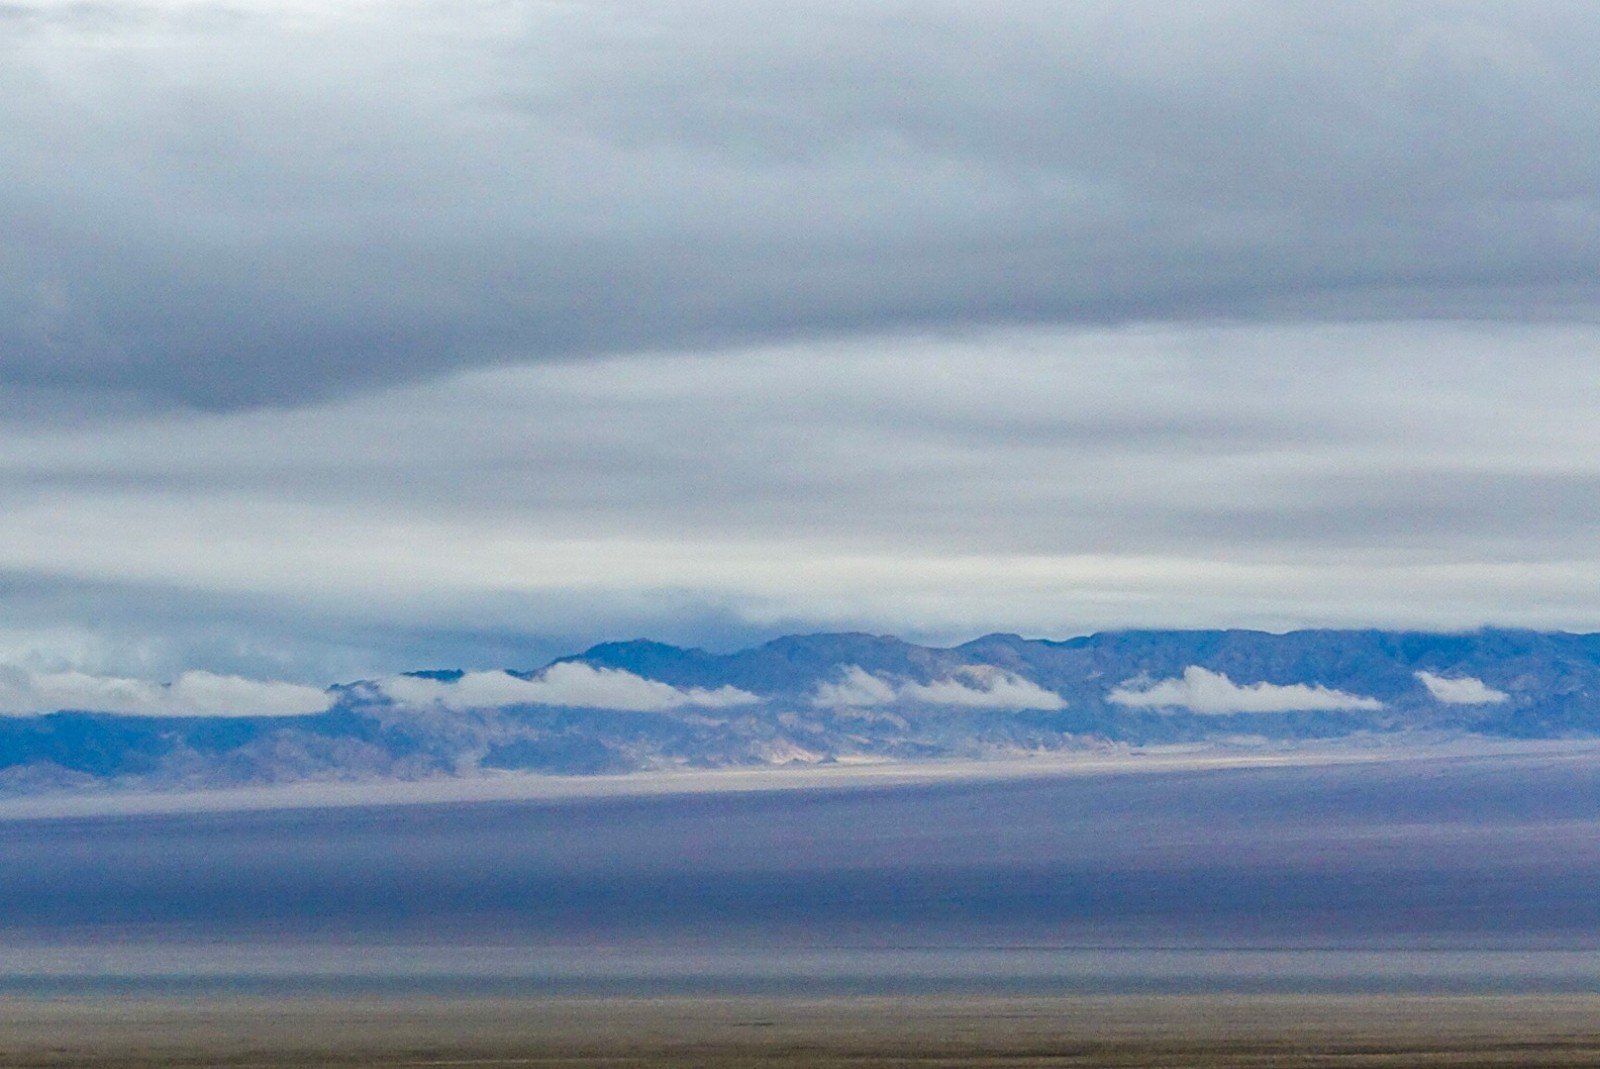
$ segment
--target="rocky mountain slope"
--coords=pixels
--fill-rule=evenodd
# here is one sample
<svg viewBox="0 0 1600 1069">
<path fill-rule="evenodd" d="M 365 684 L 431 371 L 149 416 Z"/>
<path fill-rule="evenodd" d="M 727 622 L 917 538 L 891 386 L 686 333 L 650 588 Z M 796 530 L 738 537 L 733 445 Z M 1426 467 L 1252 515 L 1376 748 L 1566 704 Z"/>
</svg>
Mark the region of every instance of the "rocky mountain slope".
<svg viewBox="0 0 1600 1069">
<path fill-rule="evenodd" d="M 0 789 L 9 793 L 104 786 L 217 786 L 288 781 L 470 775 L 502 770 L 582 774 L 683 767 L 1013 756 L 1032 752 L 1181 743 L 1276 743 L 1355 737 L 1397 742 L 1424 732 L 1542 739 L 1600 734 L 1600 635 L 1488 630 L 1460 635 L 1363 631 L 1123 631 L 1054 642 L 993 634 L 953 648 L 926 648 L 888 637 L 854 634 L 792 635 L 749 650 L 720 654 L 644 641 L 607 643 L 533 671 L 421 672 L 330 687 L 326 711 L 298 716 L 192 717 L 129 716 L 83 709 L 0 719 Z"/>
</svg>

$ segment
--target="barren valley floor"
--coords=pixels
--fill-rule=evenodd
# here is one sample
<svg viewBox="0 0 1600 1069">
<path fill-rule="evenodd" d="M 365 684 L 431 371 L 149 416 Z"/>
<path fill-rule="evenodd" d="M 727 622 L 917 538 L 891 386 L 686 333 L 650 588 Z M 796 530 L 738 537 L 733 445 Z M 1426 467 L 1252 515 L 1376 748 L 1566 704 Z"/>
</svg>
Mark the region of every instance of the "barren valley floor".
<svg viewBox="0 0 1600 1069">
<path fill-rule="evenodd" d="M 919 1067 L 1209 1067 L 1592 1066 L 1600 1063 L 1600 996 L 1413 997 L 1409 996 L 1099 996 L 1059 998 L 657 999 L 245 999 L 11 998 L 0 1001 L 0 1067 L 232 1067 L 568 1067 Z"/>
</svg>

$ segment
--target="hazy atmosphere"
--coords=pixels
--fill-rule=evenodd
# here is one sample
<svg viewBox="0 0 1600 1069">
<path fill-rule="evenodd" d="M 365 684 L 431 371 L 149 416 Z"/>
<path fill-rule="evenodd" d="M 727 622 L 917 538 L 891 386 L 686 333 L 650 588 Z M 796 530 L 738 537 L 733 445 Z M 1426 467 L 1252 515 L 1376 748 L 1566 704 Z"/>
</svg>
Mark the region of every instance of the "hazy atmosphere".
<svg viewBox="0 0 1600 1069">
<path fill-rule="evenodd" d="M 1600 1064 L 1600 4 L 1575 0 L 1055 0 L 0 0 L 0 1066 L 631 1065 L 670 1069 L 1323 1064 L 1548 1067 Z"/>
<path fill-rule="evenodd" d="M 945 644 L 999 629 L 1060 638 L 1109 627 L 1338 626 L 1600 628 L 1600 361 L 1600 151 L 1595 144 L 1600 26 L 1588 4 L 818 2 L 795 10 L 716 3 L 85 3 L 21 0 L 0 7 L 0 233 L 1 662 L 10 671 L 174 680 L 186 671 L 320 684 L 422 667 L 531 667 L 599 640 L 640 635 L 724 650 L 786 632 L 855 628 Z"/>
</svg>

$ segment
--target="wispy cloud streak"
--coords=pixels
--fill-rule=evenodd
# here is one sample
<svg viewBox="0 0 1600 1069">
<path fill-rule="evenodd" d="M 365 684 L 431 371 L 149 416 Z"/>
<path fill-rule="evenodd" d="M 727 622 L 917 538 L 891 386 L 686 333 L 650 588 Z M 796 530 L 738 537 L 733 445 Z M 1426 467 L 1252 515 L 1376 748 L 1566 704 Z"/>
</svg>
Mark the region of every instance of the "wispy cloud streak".
<svg viewBox="0 0 1600 1069">
<path fill-rule="evenodd" d="M 1057 710 L 1067 706 L 1062 697 L 1016 675 L 992 669 L 921 683 L 913 681 L 894 682 L 875 675 L 855 664 L 843 669 L 839 679 L 818 684 L 812 696 L 812 705 L 820 708 L 881 706 L 901 703 L 1006 710 Z"/>
<path fill-rule="evenodd" d="M 1510 696 L 1505 692 L 1490 687 L 1481 680 L 1470 676 L 1445 676 L 1425 671 L 1415 673 L 1417 679 L 1422 682 L 1434 699 L 1444 704 L 1463 705 L 1475 705 L 1496 704 L 1508 701 Z"/>
<path fill-rule="evenodd" d="M 125 677 L 99 676 L 81 672 L 31 672 L 14 668 L 0 668 L 0 715 L 26 715 L 66 711 L 81 711 L 157 717 L 230 716 L 297 716 L 325 711 L 333 701 L 329 692 L 318 688 L 283 682 L 261 681 L 203 671 L 189 671 L 167 684 Z"/>
<path fill-rule="evenodd" d="M 1144 683 L 1127 683 L 1113 690 L 1106 700 L 1130 708 L 1179 708 L 1202 714 L 1271 713 L 1305 711 L 1375 710 L 1383 707 L 1377 699 L 1355 695 L 1317 685 L 1300 684 L 1280 685 L 1263 682 L 1242 685 L 1234 682 L 1225 675 L 1197 666 L 1186 667 L 1180 678 Z"/>
<path fill-rule="evenodd" d="M 713 689 L 679 688 L 617 669 L 599 668 L 576 662 L 563 662 L 551 666 L 533 678 L 525 678 L 502 671 L 469 672 L 452 681 L 413 676 L 393 676 L 379 682 L 379 689 L 396 704 L 414 706 L 436 705 L 451 709 L 498 708 L 526 705 L 582 707 L 622 711 L 653 712 L 686 707 L 721 709 L 759 702 L 758 696 L 728 685 Z"/>
</svg>

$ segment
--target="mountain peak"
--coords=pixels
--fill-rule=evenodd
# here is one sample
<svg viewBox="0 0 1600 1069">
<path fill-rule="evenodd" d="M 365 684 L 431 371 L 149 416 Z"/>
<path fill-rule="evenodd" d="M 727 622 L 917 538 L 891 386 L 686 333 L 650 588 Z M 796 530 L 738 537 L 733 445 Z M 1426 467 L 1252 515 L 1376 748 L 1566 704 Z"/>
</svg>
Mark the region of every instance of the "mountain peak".
<svg viewBox="0 0 1600 1069">
<path fill-rule="evenodd" d="M 1120 631 L 1050 642 L 997 631 L 952 648 L 924 647 L 887 635 L 847 632 L 784 636 L 753 648 L 722 654 L 645 639 L 601 643 L 533 672 L 429 670 L 330 688 L 327 712 L 288 716 L 148 716 L 92 710 L 0 718 L 0 792 L 36 790 L 44 783 L 217 786 L 314 778 L 412 777 L 511 769 L 569 774 L 808 761 L 1005 756 L 1108 746 L 1237 744 L 1241 738 L 1283 749 L 1312 740 L 1437 738 L 1440 733 L 1528 738 L 1600 736 L 1600 636 L 1493 629 L 1462 633 L 1307 630 L 1284 634 L 1238 630 Z"/>
</svg>

